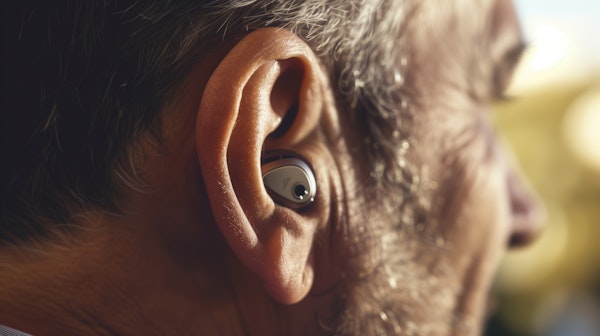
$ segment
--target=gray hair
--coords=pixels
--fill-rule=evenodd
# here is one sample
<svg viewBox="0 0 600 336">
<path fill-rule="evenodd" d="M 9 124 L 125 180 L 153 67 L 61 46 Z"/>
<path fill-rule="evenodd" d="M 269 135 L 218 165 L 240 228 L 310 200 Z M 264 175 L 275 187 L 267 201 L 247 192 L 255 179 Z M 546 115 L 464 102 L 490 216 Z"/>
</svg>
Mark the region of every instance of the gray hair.
<svg viewBox="0 0 600 336">
<path fill-rule="evenodd" d="M 384 179 L 385 162 L 392 162 L 399 139 L 399 115 L 396 110 L 403 98 L 400 88 L 403 81 L 400 41 L 389 36 L 401 36 L 407 1 L 363 0 L 229 0 L 208 1 L 138 1 L 123 5 L 108 1 L 67 3 L 61 8 L 55 8 L 42 2 L 6 15 L 15 30 L 6 32 L 3 43 L 13 45 L 15 73 L 7 73 L 7 82 L 13 81 L 18 84 L 3 90 L 7 101 L 1 112 L 13 121 L 10 128 L 4 122 L 3 133 L 16 146 L 2 149 L 3 162 L 8 163 L 3 178 L 2 226 L 0 230 L 0 242 L 49 234 L 49 227 L 40 223 L 68 223 L 77 210 L 88 209 L 118 212 L 117 200 L 123 187 L 138 187 L 144 183 L 136 172 L 133 156 L 143 139 L 160 140 L 159 114 L 175 94 L 184 75 L 202 55 L 225 41 L 238 38 L 251 31 L 265 27 L 288 29 L 302 38 L 313 48 L 327 70 L 337 93 L 340 110 L 347 110 L 357 125 L 365 125 L 368 137 L 365 141 L 372 159 L 374 180 Z M 30 53 L 31 49 L 40 51 L 37 56 Z M 407 180 L 397 176 L 393 180 Z"/>
</svg>

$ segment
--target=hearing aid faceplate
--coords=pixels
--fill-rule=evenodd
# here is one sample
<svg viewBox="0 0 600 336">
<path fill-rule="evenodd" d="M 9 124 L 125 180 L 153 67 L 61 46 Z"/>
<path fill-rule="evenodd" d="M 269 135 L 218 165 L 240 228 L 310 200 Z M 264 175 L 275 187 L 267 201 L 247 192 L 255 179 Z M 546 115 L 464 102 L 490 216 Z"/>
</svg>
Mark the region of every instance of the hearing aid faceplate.
<svg viewBox="0 0 600 336">
<path fill-rule="evenodd" d="M 285 157 L 266 163 L 262 167 L 262 175 L 265 186 L 270 195 L 279 203 L 285 206 L 295 209 L 302 208 L 312 203 L 315 197 L 317 188 L 314 175 L 310 167 L 303 161 L 297 158 L 289 157 Z"/>
</svg>

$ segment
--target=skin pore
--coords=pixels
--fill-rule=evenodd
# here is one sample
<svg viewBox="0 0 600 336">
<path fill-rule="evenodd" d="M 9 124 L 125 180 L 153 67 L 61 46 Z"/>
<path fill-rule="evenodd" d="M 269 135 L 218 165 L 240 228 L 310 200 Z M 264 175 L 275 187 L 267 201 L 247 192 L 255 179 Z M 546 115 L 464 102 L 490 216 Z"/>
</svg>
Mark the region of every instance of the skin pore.
<svg viewBox="0 0 600 336">
<path fill-rule="evenodd" d="M 407 44 L 395 58 L 404 77 L 393 119 L 404 122 L 381 131 L 399 135 L 379 182 L 374 178 L 372 158 L 366 139 L 377 142 L 360 117 L 347 112 L 324 64 L 303 40 L 286 30 L 265 28 L 252 32 L 199 60 L 188 74 L 175 100 L 168 103 L 161 120 L 161 144 L 144 143 L 135 163 L 148 188 L 124 188 L 121 215 L 97 211 L 80 211 L 73 222 L 81 229 L 24 247 L 4 246 L 0 251 L 0 323 L 35 335 L 98 334 L 312 335 L 316 334 L 477 335 L 482 328 L 487 294 L 496 265 L 509 241 L 525 241 L 534 235 L 539 210 L 496 139 L 486 113 L 500 77 L 509 77 L 517 57 L 510 57 L 522 44 L 516 16 L 509 1 L 422 3 L 397 40 Z M 314 205 L 299 213 L 278 205 L 266 194 L 259 171 L 263 151 L 289 149 L 309 161 L 314 170 L 320 191 Z M 291 123 L 282 122 L 290 112 L 295 114 Z"/>
</svg>

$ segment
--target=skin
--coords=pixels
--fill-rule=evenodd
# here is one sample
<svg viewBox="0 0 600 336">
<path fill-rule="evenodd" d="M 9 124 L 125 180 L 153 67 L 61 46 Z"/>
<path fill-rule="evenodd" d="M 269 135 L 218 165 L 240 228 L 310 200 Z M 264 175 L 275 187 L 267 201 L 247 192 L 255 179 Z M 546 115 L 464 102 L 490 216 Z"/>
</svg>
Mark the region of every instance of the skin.
<svg viewBox="0 0 600 336">
<path fill-rule="evenodd" d="M 504 55 L 520 45 L 521 38 L 512 6 L 505 0 L 482 5 L 483 17 L 494 23 L 490 29 L 482 29 L 481 22 L 440 28 L 424 39 L 420 29 L 409 27 L 411 64 L 406 85 L 412 96 L 414 118 L 409 150 L 397 148 L 419 171 L 418 199 L 430 203 L 421 225 L 411 225 L 403 219 L 407 208 L 389 199 L 403 192 L 395 187 L 375 187 L 368 183 L 371 170 L 363 143 L 366 133 L 338 108 L 330 82 L 313 52 L 302 40 L 287 31 L 264 28 L 198 62 L 185 81 L 180 98 L 166 110 L 163 122 L 164 141 L 159 149 L 149 145 L 136 162 L 149 186 L 149 191 L 126 189 L 122 204 L 126 215 L 117 216 L 101 212 L 81 212 L 75 219 L 82 230 L 25 248 L 6 247 L 0 253 L 0 323 L 38 335 L 91 334 L 215 334 L 222 335 L 317 334 L 345 320 L 346 331 L 369 335 L 383 329 L 392 334 L 478 334 L 484 317 L 486 297 L 498 261 L 509 241 L 527 242 L 535 235 L 541 212 L 490 128 L 485 112 L 490 99 L 490 80 L 475 95 L 465 89 L 473 59 L 483 58 L 482 49 L 474 45 L 465 55 L 451 46 L 483 36 L 496 68 L 511 68 Z M 264 151 L 287 149 L 306 159 L 313 167 L 319 189 L 315 203 L 301 212 L 279 206 L 268 196 L 261 179 L 260 166 Z M 297 101 L 299 111 L 290 126 L 282 122 Z M 445 11 L 439 10 L 441 17 L 417 18 L 413 21 L 444 19 Z M 340 316 L 339 302 L 345 303 L 345 317 Z"/>
</svg>

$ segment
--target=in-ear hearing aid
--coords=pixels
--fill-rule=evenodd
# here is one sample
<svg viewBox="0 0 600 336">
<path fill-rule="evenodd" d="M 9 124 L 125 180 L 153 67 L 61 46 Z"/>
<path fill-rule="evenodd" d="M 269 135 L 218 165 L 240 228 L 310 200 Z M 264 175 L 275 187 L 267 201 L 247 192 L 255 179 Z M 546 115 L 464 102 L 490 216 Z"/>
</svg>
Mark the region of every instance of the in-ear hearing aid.
<svg viewBox="0 0 600 336">
<path fill-rule="evenodd" d="M 311 204 L 314 200 L 317 189 L 316 181 L 311 168 L 302 160 L 296 157 L 290 156 L 281 156 L 263 164 L 261 168 L 264 185 L 271 196 L 276 202 L 293 209 L 301 209 Z"/>
</svg>

